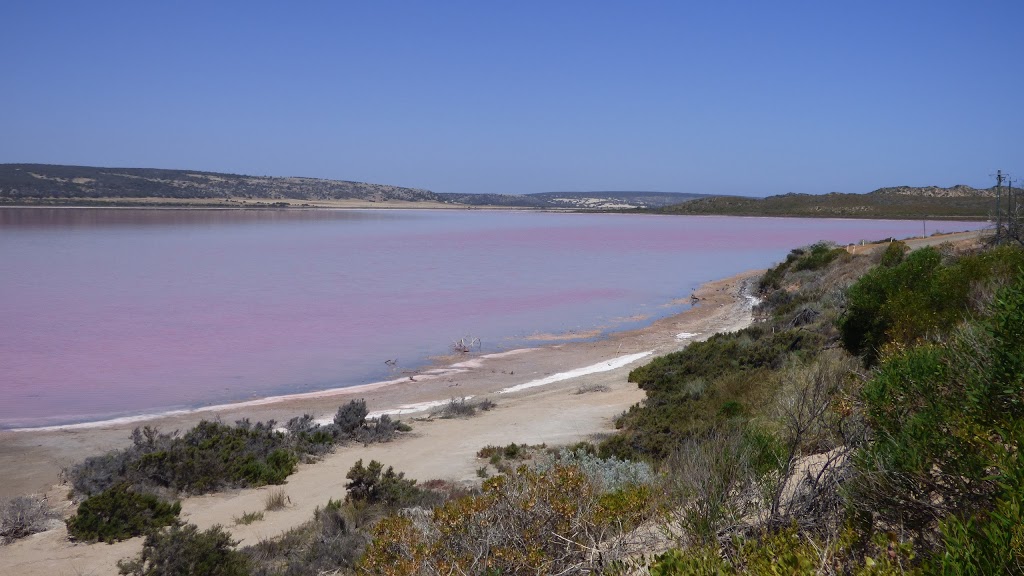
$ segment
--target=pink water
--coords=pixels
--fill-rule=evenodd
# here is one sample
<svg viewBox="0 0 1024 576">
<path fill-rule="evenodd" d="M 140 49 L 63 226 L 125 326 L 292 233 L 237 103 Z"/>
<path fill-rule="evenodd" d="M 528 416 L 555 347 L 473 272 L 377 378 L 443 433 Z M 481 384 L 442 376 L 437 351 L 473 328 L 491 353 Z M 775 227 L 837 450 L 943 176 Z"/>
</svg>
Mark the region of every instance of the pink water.
<svg viewBox="0 0 1024 576">
<path fill-rule="evenodd" d="M 430 356 L 446 353 L 454 340 L 464 336 L 480 338 L 484 353 L 528 345 L 531 334 L 635 328 L 638 314 L 652 319 L 682 310 L 668 304 L 704 282 L 779 261 L 791 248 L 826 239 L 842 243 L 921 234 L 922 222 L 489 212 L 409 211 L 213 211 L 81 209 L 0 209 L 0 428 L 73 423 L 388 380 L 394 372 L 383 361 L 398 358 L 398 370 L 422 366 Z M 927 232 L 973 229 L 980 224 L 929 222 Z"/>
</svg>

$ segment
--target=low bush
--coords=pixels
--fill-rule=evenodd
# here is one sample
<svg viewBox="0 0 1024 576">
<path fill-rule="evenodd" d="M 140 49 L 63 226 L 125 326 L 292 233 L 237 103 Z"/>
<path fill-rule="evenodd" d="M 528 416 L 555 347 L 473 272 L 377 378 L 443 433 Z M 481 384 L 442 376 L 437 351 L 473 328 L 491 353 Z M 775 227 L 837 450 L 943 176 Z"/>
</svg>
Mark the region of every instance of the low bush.
<svg viewBox="0 0 1024 576">
<path fill-rule="evenodd" d="M 44 500 L 36 497 L 21 496 L 0 502 L 0 544 L 6 544 L 23 537 L 46 530 L 51 520 L 58 518 L 56 512 L 49 508 Z"/>
<path fill-rule="evenodd" d="M 431 417 L 437 417 L 446 419 L 453 418 L 467 417 L 474 416 L 477 411 L 476 403 L 468 402 L 466 398 L 461 398 L 453 398 L 446 404 L 431 413 Z"/>
<path fill-rule="evenodd" d="M 391 441 L 401 432 L 406 432 L 412 429 L 401 421 L 393 420 L 389 415 L 385 414 L 365 422 L 363 426 L 357 429 L 353 436 L 355 440 L 366 444 Z"/>
<path fill-rule="evenodd" d="M 766 293 L 781 288 L 783 280 L 788 273 L 794 272 L 820 270 L 835 260 L 840 257 L 848 257 L 846 250 L 825 242 L 820 242 L 810 246 L 792 250 L 785 261 L 768 270 L 760 279 L 757 288 L 758 293 Z"/>
<path fill-rule="evenodd" d="M 70 537 L 75 540 L 113 542 L 149 533 L 155 529 L 177 523 L 181 507 L 179 502 L 168 503 L 151 494 L 140 494 L 131 490 L 124 484 L 120 484 L 87 499 L 80 504 L 76 514 L 67 520 L 67 528 Z"/>
<path fill-rule="evenodd" d="M 445 419 L 470 417 L 476 415 L 477 411 L 489 411 L 495 407 L 496 403 L 486 398 L 478 401 L 471 401 L 464 397 L 460 398 L 453 398 L 445 405 L 431 413 L 431 417 L 437 417 Z"/>
<path fill-rule="evenodd" d="M 417 487 L 415 480 L 405 479 L 404 474 L 400 472 L 396 473 L 390 465 L 385 471 L 383 465 L 375 460 L 371 460 L 364 468 L 361 458 L 349 471 L 346 476 L 347 502 L 358 502 L 370 505 L 380 504 L 389 507 L 398 507 L 409 506 L 418 502 L 423 492 Z"/>
<path fill-rule="evenodd" d="M 315 458 L 333 449 L 336 444 L 352 440 L 367 443 L 389 441 L 401 432 L 410 430 L 408 426 L 387 416 L 367 421 L 365 400 L 357 400 L 340 407 L 333 423 L 318 426 L 309 414 L 291 419 L 284 428 L 288 433 L 277 430 L 275 421 L 252 423 L 248 420 L 240 420 L 233 426 L 218 422 L 202 421 L 183 435 L 162 433 L 149 426 L 133 431 L 131 447 L 87 459 L 69 471 L 72 488 L 77 496 L 95 495 L 121 482 L 148 489 L 200 494 L 231 487 L 251 487 L 283 483 L 301 459 Z"/>
<path fill-rule="evenodd" d="M 555 462 L 559 465 L 576 466 L 592 481 L 599 492 L 614 492 L 632 487 L 650 484 L 654 479 L 655 475 L 649 463 L 623 460 L 615 458 L 600 458 L 593 452 L 581 447 L 581 449 L 564 449 L 558 452 Z M 550 465 L 540 464 L 537 468 L 540 472 L 548 469 Z"/>
<path fill-rule="evenodd" d="M 190 524 L 183 527 L 176 526 L 149 534 L 146 538 L 141 552 L 135 559 L 118 561 L 119 574 L 126 576 L 249 576 L 251 563 L 248 557 L 234 548 L 237 544 L 221 526 L 215 526 L 202 532 L 194 525 Z"/>
<path fill-rule="evenodd" d="M 1010 247 L 1002 247 L 977 254 L 960 257 L 944 265 L 944 255 L 938 250 L 930 247 L 917 250 L 902 258 L 898 256 L 900 249 L 890 247 L 880 259 L 888 265 L 880 265 L 860 279 L 847 293 L 848 306 L 839 323 L 843 345 L 853 354 L 863 356 L 867 365 L 873 365 L 879 360 L 887 346 L 906 347 L 947 332 L 971 315 L 981 312 L 975 293 L 980 286 L 1005 284 L 1011 280 L 1024 265 L 1024 251 Z"/>
<path fill-rule="evenodd" d="M 1014 527 L 1021 515 L 1024 468 L 1019 455 L 1024 447 L 1024 277 L 1019 277 L 1016 283 L 999 290 L 985 317 L 962 327 L 943 346 L 923 345 L 885 359 L 862 391 L 867 419 L 878 438 L 856 454 L 857 472 L 851 493 L 855 507 L 915 535 L 925 550 L 945 555 L 952 562 L 979 561 L 998 551 L 1006 559 L 1024 553 L 1024 534 Z"/>
<path fill-rule="evenodd" d="M 512 460 L 522 460 L 530 458 L 533 453 L 543 450 L 547 448 L 546 444 L 531 445 L 523 444 L 512 443 L 502 446 L 488 445 L 478 450 L 477 457 L 491 459 L 492 463 L 497 464 L 501 459 Z"/>
<path fill-rule="evenodd" d="M 235 517 L 234 521 L 236 525 L 249 525 L 253 523 L 264 519 L 264 512 L 260 511 L 254 512 L 245 512 L 239 517 Z"/>
<path fill-rule="evenodd" d="M 600 384 L 588 384 L 580 386 L 576 389 L 575 394 L 579 395 L 584 394 L 596 392 L 606 392 L 610 390 L 608 386 Z"/>
<path fill-rule="evenodd" d="M 333 421 L 335 425 L 342 434 L 350 435 L 363 425 L 368 414 L 368 410 L 364 399 L 352 401 L 338 409 Z"/>
<path fill-rule="evenodd" d="M 603 507 L 600 495 L 584 473 L 577 467 L 559 465 L 541 473 L 523 466 L 511 473 L 484 481 L 482 493 L 451 501 L 435 509 L 428 517 L 388 516 L 373 529 L 373 538 L 358 566 L 359 574 L 413 575 L 418 574 L 579 574 L 596 572 L 621 557 L 637 551 L 635 543 L 626 536 L 622 528 L 636 525 L 635 510 L 631 503 L 643 499 L 639 493 L 608 499 L 609 508 Z"/>
</svg>

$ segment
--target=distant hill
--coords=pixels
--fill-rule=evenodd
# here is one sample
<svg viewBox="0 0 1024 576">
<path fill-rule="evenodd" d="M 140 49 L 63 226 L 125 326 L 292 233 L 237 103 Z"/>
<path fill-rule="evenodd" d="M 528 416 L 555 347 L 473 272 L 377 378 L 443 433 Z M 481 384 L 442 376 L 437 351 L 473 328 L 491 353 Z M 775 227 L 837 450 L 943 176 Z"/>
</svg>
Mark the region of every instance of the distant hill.
<svg viewBox="0 0 1024 576">
<path fill-rule="evenodd" d="M 519 195 L 491 194 L 459 194 L 441 193 L 437 195 L 444 201 L 458 204 L 557 209 L 588 210 L 612 210 L 647 209 L 659 208 L 676 204 L 696 198 L 702 198 L 708 195 L 669 192 L 628 191 L 596 191 L 592 192 L 548 192 Z"/>
<path fill-rule="evenodd" d="M 20 202 L 78 204 L 105 199 L 117 199 L 126 205 L 137 199 L 196 200 L 221 200 L 225 206 L 233 199 L 249 199 L 266 201 L 287 200 L 319 201 L 338 200 L 437 202 L 475 206 L 492 206 L 534 208 L 560 208 L 586 210 L 656 208 L 674 204 L 703 195 L 654 192 L 566 192 L 520 195 L 435 193 L 428 190 L 358 182 L 296 177 L 268 177 L 186 170 L 119 168 L 34 164 L 0 164 L 0 203 Z"/>
<path fill-rule="evenodd" d="M 438 196 L 431 191 L 378 184 L 309 178 L 287 178 L 252 176 L 197 171 L 127 168 L 110 168 L 33 164 L 0 164 L 0 201 L 7 200 L 53 198 L 61 199 L 76 198 L 94 199 L 101 198 L 229 199 L 233 198 L 288 199 L 319 200 L 338 199 L 426 201 L 439 201 Z"/>
<path fill-rule="evenodd" d="M 790 193 L 766 198 L 638 191 L 549 192 L 520 195 L 436 193 L 428 190 L 359 182 L 295 177 L 268 177 L 197 171 L 135 168 L 112 168 L 35 164 L 0 164 L 0 204 L 26 203 L 43 204 L 110 204 L 110 198 L 126 206 L 154 199 L 165 203 L 239 206 L 238 199 L 251 199 L 247 205 L 283 205 L 290 203 L 338 200 L 428 202 L 470 206 L 581 210 L 643 210 L 669 214 L 927 219 L 985 219 L 993 216 L 995 190 L 958 185 L 947 188 L 902 186 L 882 188 L 867 194 L 833 193 L 818 195 Z"/>
<path fill-rule="evenodd" d="M 763 198 L 755 198 L 732 196 L 718 196 L 699 199 L 664 208 L 658 211 L 670 214 L 710 215 L 775 216 L 918 219 L 986 219 L 994 214 L 995 188 L 977 189 L 962 184 L 946 188 L 934 186 L 922 187 L 899 186 L 882 188 L 866 194 L 840 193 L 836 192 L 819 195 L 791 193 Z"/>
</svg>

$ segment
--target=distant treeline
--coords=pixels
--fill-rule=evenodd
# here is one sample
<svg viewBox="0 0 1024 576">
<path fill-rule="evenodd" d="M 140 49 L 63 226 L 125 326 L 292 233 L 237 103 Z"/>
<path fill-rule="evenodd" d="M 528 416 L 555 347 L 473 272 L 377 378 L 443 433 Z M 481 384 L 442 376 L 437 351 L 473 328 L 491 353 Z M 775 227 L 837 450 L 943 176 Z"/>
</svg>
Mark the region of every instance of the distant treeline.
<svg viewBox="0 0 1024 576">
<path fill-rule="evenodd" d="M 956 186 L 951 188 L 924 187 L 920 188 L 901 187 L 895 188 L 883 188 L 867 194 L 833 193 L 819 195 L 791 193 L 763 198 L 732 196 L 719 196 L 704 198 L 664 208 L 658 211 L 665 214 L 704 215 L 830 217 L 880 219 L 995 219 L 995 189 L 976 189 L 964 186 Z M 1007 189 L 1003 188 L 1003 208 Z M 1014 194 L 1020 194 L 1021 189 L 1014 189 Z"/>
</svg>

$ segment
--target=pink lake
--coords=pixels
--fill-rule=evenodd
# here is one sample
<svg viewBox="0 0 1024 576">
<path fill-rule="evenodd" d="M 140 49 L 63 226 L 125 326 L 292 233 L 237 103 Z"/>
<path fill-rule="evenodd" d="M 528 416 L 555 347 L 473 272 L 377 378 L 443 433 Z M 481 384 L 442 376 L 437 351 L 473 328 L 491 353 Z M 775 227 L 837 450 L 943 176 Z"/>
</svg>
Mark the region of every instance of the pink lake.
<svg viewBox="0 0 1024 576">
<path fill-rule="evenodd" d="M 257 211 L 3 208 L 0 217 L 0 429 L 74 423 L 368 383 L 390 378 L 385 360 L 397 358 L 399 370 L 420 367 L 463 335 L 481 339 L 484 353 L 531 345 L 530 334 L 600 329 L 606 332 L 638 327 L 637 314 L 650 320 L 682 310 L 668 304 L 705 282 L 780 261 L 792 248 L 823 240 L 845 243 L 922 234 L 921 221 L 826 220 L 480 211 Z M 927 222 L 927 233 L 977 229 L 983 223 Z"/>
</svg>

